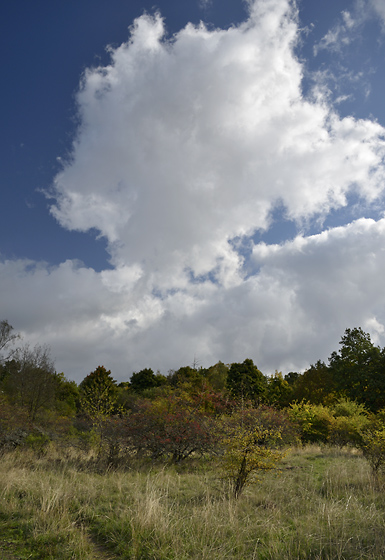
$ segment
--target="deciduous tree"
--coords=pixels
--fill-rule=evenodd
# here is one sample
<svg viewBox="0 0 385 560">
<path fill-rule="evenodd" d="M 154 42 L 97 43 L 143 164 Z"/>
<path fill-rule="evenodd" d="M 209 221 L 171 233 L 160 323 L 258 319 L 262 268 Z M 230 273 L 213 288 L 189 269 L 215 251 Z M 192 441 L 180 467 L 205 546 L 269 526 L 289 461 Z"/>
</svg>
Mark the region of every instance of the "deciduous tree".
<svg viewBox="0 0 385 560">
<path fill-rule="evenodd" d="M 17 350 L 12 361 L 7 369 L 7 375 L 4 381 L 5 392 L 9 395 L 10 400 L 27 411 L 28 416 L 31 421 L 35 421 L 37 416 L 41 409 L 54 407 L 56 392 L 58 385 L 58 378 L 55 371 L 54 362 L 51 357 L 49 347 L 38 345 L 31 349 L 29 345 L 25 345 Z"/>
<path fill-rule="evenodd" d="M 274 375 L 267 380 L 267 399 L 268 403 L 275 406 L 280 408 L 288 406 L 291 401 L 293 391 L 292 388 L 286 379 L 284 379 L 281 372 L 276 371 Z"/>
<path fill-rule="evenodd" d="M 130 380 L 130 386 L 133 391 L 139 394 L 148 389 L 152 389 L 158 387 L 167 383 L 167 378 L 159 373 L 155 375 L 151 368 L 146 368 L 136 373 L 133 373 Z"/>
<path fill-rule="evenodd" d="M 16 351 L 10 348 L 16 340 L 20 338 L 19 334 L 13 332 L 13 327 L 9 324 L 7 320 L 2 320 L 0 323 L 0 363 L 10 360 L 11 356 Z"/>
<path fill-rule="evenodd" d="M 333 372 L 323 361 L 318 360 L 316 364 L 312 365 L 301 375 L 297 379 L 293 387 L 292 400 L 300 402 L 302 401 L 314 404 L 330 404 L 334 402 L 338 399 L 338 394 L 336 382 Z"/>
<path fill-rule="evenodd" d="M 384 354 L 372 342 L 369 334 L 364 332 L 360 327 L 351 329 L 346 329 L 345 333 L 341 339 L 339 352 L 333 352 L 329 360 L 329 367 L 340 395 L 365 404 L 370 410 L 375 411 L 385 406 L 385 367 Z"/>
<path fill-rule="evenodd" d="M 85 377 L 79 386 L 80 392 L 80 401 L 83 411 L 87 413 L 93 420 L 98 421 L 102 418 L 110 415 L 115 412 L 116 405 L 117 391 L 116 382 L 113 378 L 110 371 L 103 366 L 98 366 L 95 370 Z"/>
<path fill-rule="evenodd" d="M 143 401 L 136 412 L 127 417 L 126 422 L 128 439 L 133 447 L 139 454 L 143 453 L 148 454 L 154 459 L 165 457 L 176 463 L 183 461 L 195 453 L 201 454 L 211 451 L 219 439 L 214 418 L 203 413 L 196 404 L 182 399 L 173 395 L 165 398 L 158 398 L 153 401 Z"/>
<path fill-rule="evenodd" d="M 267 388 L 267 379 L 258 368 L 254 364 L 252 359 L 247 359 L 242 363 L 232 363 L 229 370 L 227 378 L 227 388 L 233 396 L 243 399 L 249 399 L 255 401 L 263 401 L 266 396 Z"/>
<path fill-rule="evenodd" d="M 242 411 L 234 415 L 226 422 L 224 427 L 225 435 L 222 441 L 224 448 L 224 454 L 222 458 L 223 475 L 231 481 L 235 498 L 239 497 L 246 485 L 257 482 L 261 473 L 273 469 L 284 456 L 284 452 L 276 447 L 276 443 L 281 437 L 280 431 L 274 428 L 270 429 L 265 428 L 255 421 L 254 415 L 247 411 Z"/>
</svg>

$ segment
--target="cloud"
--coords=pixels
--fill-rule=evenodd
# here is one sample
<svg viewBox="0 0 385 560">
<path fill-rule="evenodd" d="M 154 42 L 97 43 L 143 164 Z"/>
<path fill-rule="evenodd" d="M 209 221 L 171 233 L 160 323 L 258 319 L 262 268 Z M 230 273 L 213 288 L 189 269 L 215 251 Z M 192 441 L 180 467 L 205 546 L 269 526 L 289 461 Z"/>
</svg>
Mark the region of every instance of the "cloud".
<svg viewBox="0 0 385 560">
<path fill-rule="evenodd" d="M 379 20 L 380 25 L 385 29 L 385 3 L 381 0 L 355 0 L 350 11 L 346 10 L 341 11 L 340 17 L 332 26 L 319 43 L 315 45 L 314 50 L 315 57 L 320 51 L 325 50 L 340 54 L 354 41 L 361 40 L 364 26 L 370 21 L 374 19 Z"/>
<path fill-rule="evenodd" d="M 3 312 L 29 338 L 50 343 L 59 369 L 79 380 L 101 363 L 112 369 L 115 378 L 126 379 L 133 371 L 147 366 L 164 371 L 191 363 L 195 355 L 203 365 L 252 357 L 263 371 L 303 368 L 332 351 L 346 326 L 369 325 L 381 338 L 384 321 L 382 286 L 384 223 L 364 220 L 311 237 L 300 236 L 282 245 L 253 245 L 251 238 L 256 231 L 268 230 L 275 206 L 285 207 L 285 215 L 301 226 L 347 204 L 347 196 L 354 192 L 365 204 L 381 199 L 384 186 L 384 129 L 376 122 L 339 117 L 320 90 L 306 99 L 302 92 L 303 67 L 294 53 L 300 34 L 296 10 L 288 0 L 250 1 L 248 20 L 226 30 L 188 25 L 172 38 L 166 38 L 161 14 L 143 15 L 132 24 L 129 41 L 110 51 L 110 65 L 85 71 L 77 97 L 80 125 L 70 158 L 56 176 L 51 194 L 55 199 L 50 211 L 64 228 L 82 231 L 95 227 L 108 241 L 113 269 L 99 273 L 69 261 L 57 267 L 21 261 L 3 263 L 0 275 L 8 301 Z M 249 259 L 237 249 L 236 238 L 248 239 L 253 254 Z"/>
<path fill-rule="evenodd" d="M 201 10 L 206 10 L 212 6 L 213 4 L 213 0 L 199 0 L 198 4 Z"/>
<path fill-rule="evenodd" d="M 209 31 L 203 26 L 188 25 L 170 40 L 164 39 L 164 25 L 161 16 L 143 16 L 135 21 L 129 41 L 111 52 L 111 64 L 106 67 L 87 70 L 77 97 L 82 124 L 73 147 L 72 160 L 55 179 L 57 203 L 51 211 L 63 226 L 82 231 L 95 227 L 109 240 L 114 263 L 140 264 L 145 274 L 155 274 L 161 285 L 169 288 L 171 276 L 175 288 L 184 287 L 186 266 L 199 276 L 215 269 L 232 271 L 239 263 L 227 241 L 267 227 L 269 212 L 276 203 L 285 204 L 289 217 L 300 221 L 320 212 L 326 213 L 345 204 L 345 198 L 354 183 L 364 197 L 375 198 L 383 188 L 383 169 L 379 166 L 384 150 L 381 127 L 375 123 L 348 118 L 341 120 L 322 101 L 303 100 L 301 89 L 302 68 L 292 52 L 298 37 L 296 15 L 285 0 L 251 3 L 249 20 L 237 28 Z"/>
<path fill-rule="evenodd" d="M 382 25 L 383 29 L 385 29 L 385 5 L 383 1 L 384 0 L 370 0 L 369 4 L 372 8 L 376 16 L 379 18 Z"/>
<path fill-rule="evenodd" d="M 164 373 L 183 364 L 190 364 L 195 356 L 205 365 L 213 364 L 220 359 L 226 362 L 239 361 L 251 356 L 265 373 L 272 373 L 276 368 L 285 371 L 304 369 L 319 359 L 327 359 L 347 326 L 362 326 L 372 334 L 377 343 L 383 341 L 385 318 L 385 297 L 382 284 L 385 271 L 385 220 L 360 219 L 346 226 L 332 229 L 310 237 L 300 236 L 281 245 L 254 245 L 251 261 L 258 272 L 225 288 L 209 281 L 192 284 L 186 289 L 161 298 L 156 294 L 138 294 L 139 279 L 126 269 L 96 273 L 68 262 L 49 270 L 25 262 L 9 263 L 0 269 L 2 293 L 13 293 L 2 310 L 10 317 L 17 306 L 20 313 L 14 314 L 15 326 L 22 325 L 25 337 L 34 343 L 43 340 L 51 345 L 58 366 L 79 381 L 98 364 L 106 364 L 118 379 L 127 379 L 133 371 L 146 367 L 160 368 Z M 10 283 L 3 282 L 7 275 Z"/>
<path fill-rule="evenodd" d="M 341 53 L 354 41 L 358 39 L 362 30 L 362 27 L 368 18 L 367 5 L 365 10 L 363 1 L 356 1 L 353 5 L 352 11 L 342 11 L 339 18 L 320 41 L 314 48 L 314 53 L 316 57 L 321 50 L 328 50 L 334 53 Z"/>
</svg>

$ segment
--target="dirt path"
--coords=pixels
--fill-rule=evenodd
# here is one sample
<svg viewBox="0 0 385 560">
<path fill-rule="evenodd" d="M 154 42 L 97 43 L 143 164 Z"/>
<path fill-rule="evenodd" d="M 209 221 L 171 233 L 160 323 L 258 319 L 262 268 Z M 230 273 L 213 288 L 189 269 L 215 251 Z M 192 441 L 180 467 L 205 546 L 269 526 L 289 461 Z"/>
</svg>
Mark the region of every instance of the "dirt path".
<svg viewBox="0 0 385 560">
<path fill-rule="evenodd" d="M 94 554 L 93 560 L 117 560 L 117 558 L 114 554 L 109 551 L 107 547 L 104 546 L 97 542 L 96 541 L 93 537 L 89 535 L 88 537 L 88 541 L 89 543 L 92 547 L 93 551 L 93 556 Z"/>
<path fill-rule="evenodd" d="M 13 542 L 0 541 L 0 560 L 26 560 L 31 559 L 34 557 L 25 553 L 18 553 L 17 547 Z M 95 542 L 93 539 L 89 538 L 89 542 L 92 548 L 92 560 L 117 560 L 117 557 L 110 552 L 107 548 Z"/>
</svg>

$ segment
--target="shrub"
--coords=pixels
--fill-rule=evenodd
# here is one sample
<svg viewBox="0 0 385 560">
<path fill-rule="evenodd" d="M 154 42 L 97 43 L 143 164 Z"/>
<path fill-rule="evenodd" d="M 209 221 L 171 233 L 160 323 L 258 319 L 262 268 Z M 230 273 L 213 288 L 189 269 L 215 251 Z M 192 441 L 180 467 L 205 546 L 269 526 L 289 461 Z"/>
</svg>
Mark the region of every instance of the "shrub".
<svg viewBox="0 0 385 560">
<path fill-rule="evenodd" d="M 329 437 L 334 418 L 330 409 L 325 406 L 301 402 L 302 403 L 295 403 L 290 405 L 289 414 L 290 419 L 298 426 L 302 443 L 326 443 Z"/>
<path fill-rule="evenodd" d="M 333 407 L 334 418 L 330 426 L 329 442 L 335 445 L 342 447 L 348 445 L 360 446 L 361 440 L 361 433 L 368 424 L 368 413 L 363 405 L 347 399 L 340 399 Z"/>
<path fill-rule="evenodd" d="M 299 437 L 299 432 L 298 427 L 294 424 L 290 418 L 288 411 L 277 409 L 271 406 L 261 405 L 252 409 L 246 409 L 243 414 L 248 417 L 254 422 L 264 429 L 275 431 L 280 433 L 280 437 L 277 443 L 281 445 L 289 445 L 297 442 Z"/>
<path fill-rule="evenodd" d="M 382 471 L 384 471 L 385 465 L 385 426 L 381 429 L 375 429 L 373 430 L 367 429 L 361 433 L 361 442 L 360 446 L 363 452 L 363 454 L 369 463 L 371 467 L 373 475 L 377 478 Z"/>
<path fill-rule="evenodd" d="M 365 427 L 361 430 L 360 435 L 359 447 L 362 449 L 363 455 L 370 465 L 372 470 L 372 473 L 376 478 L 385 471 L 385 409 L 381 409 L 377 414 L 371 414 Z"/>
<path fill-rule="evenodd" d="M 273 469 L 279 461 L 284 457 L 285 453 L 277 449 L 277 444 L 281 437 L 280 431 L 274 428 L 270 429 L 264 428 L 254 420 L 250 411 L 242 411 L 225 420 L 224 429 L 225 436 L 222 441 L 224 448 L 224 454 L 222 458 L 222 469 L 225 477 L 231 481 L 235 498 L 239 497 L 246 485 L 257 482 L 259 473 Z"/>
<path fill-rule="evenodd" d="M 159 398 L 151 402 L 143 401 L 136 411 L 125 420 L 126 428 L 126 442 L 139 454 L 149 454 L 153 460 L 162 457 L 169 459 L 174 463 L 178 463 L 195 453 L 202 454 L 213 450 L 218 441 L 217 424 L 214 418 L 207 415 L 200 411 L 198 406 L 174 396 L 170 396 L 166 398 Z"/>
<path fill-rule="evenodd" d="M 36 429 L 29 434 L 28 434 L 24 441 L 25 445 L 30 448 L 38 454 L 38 456 L 43 456 L 50 442 L 49 436 L 41 431 Z"/>
</svg>

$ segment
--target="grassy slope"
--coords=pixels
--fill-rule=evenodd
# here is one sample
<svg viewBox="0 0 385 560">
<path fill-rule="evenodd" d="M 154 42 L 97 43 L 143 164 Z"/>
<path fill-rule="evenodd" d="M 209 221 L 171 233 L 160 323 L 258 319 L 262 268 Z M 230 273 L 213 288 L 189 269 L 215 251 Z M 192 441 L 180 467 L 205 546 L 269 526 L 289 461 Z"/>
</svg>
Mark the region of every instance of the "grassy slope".
<svg viewBox="0 0 385 560">
<path fill-rule="evenodd" d="M 248 488 L 238 501 L 234 501 L 227 486 L 219 480 L 215 468 L 208 466 L 177 472 L 174 468 L 154 469 L 149 472 L 119 472 L 103 474 L 81 470 L 69 461 L 61 462 L 51 457 L 36 459 L 26 453 L 4 455 L 0 461 L 0 554 L 4 559 L 107 560 L 112 558 L 139 560 L 219 560 L 228 559 L 251 560 L 338 559 L 361 560 L 385 558 L 385 497 L 382 489 L 373 484 L 367 464 L 358 454 L 314 447 L 292 451 L 285 459 L 280 472 L 266 474 L 259 484 Z"/>
</svg>

